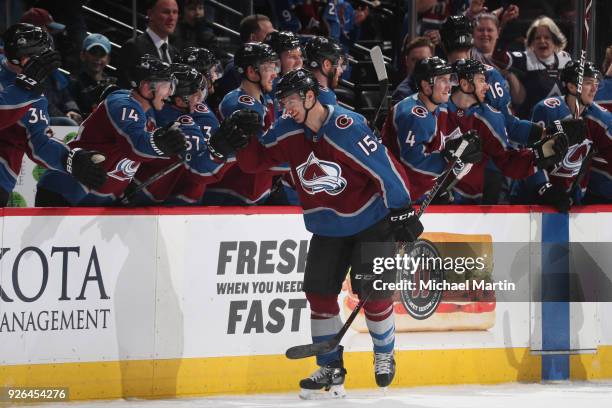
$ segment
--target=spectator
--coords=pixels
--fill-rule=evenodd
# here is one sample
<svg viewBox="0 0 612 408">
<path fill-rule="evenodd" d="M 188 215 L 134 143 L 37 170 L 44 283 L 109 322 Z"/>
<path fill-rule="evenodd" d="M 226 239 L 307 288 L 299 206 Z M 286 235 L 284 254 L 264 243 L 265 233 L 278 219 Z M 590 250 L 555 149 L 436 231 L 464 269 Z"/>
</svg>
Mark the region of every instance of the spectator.
<svg viewBox="0 0 612 408">
<path fill-rule="evenodd" d="M 50 124 L 58 126 L 78 126 L 82 121 L 82 116 L 79 107 L 68 90 L 69 80 L 60 70 L 54 70 L 45 82 L 44 93 L 48 101 L 48 110 L 50 118 Z M 51 34 L 56 34 L 65 29 L 64 25 L 54 21 L 52 16 L 45 9 L 37 8 L 31 8 L 25 12 L 20 21 L 24 23 L 29 23 L 39 27 Z"/>
<path fill-rule="evenodd" d="M 409 41 L 409 38 L 406 39 L 401 55 L 402 64 L 405 70 L 406 76 L 402 82 L 397 87 L 392 96 L 392 105 L 393 105 L 410 95 L 414 94 L 417 90 L 413 88 L 412 75 L 416 63 L 422 59 L 429 58 L 434 55 L 435 48 L 433 43 L 426 37 L 417 37 Z"/>
<path fill-rule="evenodd" d="M 500 32 L 499 20 L 495 14 L 484 12 L 476 16 L 473 36 L 474 42 L 474 46 L 470 51 L 471 58 L 499 68 L 494 61 L 493 55 L 495 51 Z M 510 94 L 513 105 L 519 106 L 525 99 L 525 88 L 521 85 L 517 76 L 511 72 L 502 70 L 502 74 L 507 81 L 510 88 Z"/>
<path fill-rule="evenodd" d="M 149 0 L 147 8 L 148 25 L 146 32 L 133 39 L 128 40 L 122 47 L 121 52 L 119 75 L 119 83 L 122 87 L 131 88 L 133 81 L 130 74 L 131 67 L 135 66 L 143 55 L 148 54 L 160 59 L 164 62 L 170 63 L 178 55 L 178 51 L 173 45 L 169 43 L 169 35 L 174 33 L 177 24 L 178 16 L 178 8 L 176 0 Z"/>
<path fill-rule="evenodd" d="M 176 32 L 175 44 L 180 51 L 188 47 L 203 47 L 214 52 L 215 54 L 219 54 L 217 39 L 213 32 L 208 29 L 205 13 L 204 0 L 186 0 L 183 6 L 182 19 L 178 24 Z"/>
<path fill-rule="evenodd" d="M 547 97 L 560 96 L 563 89 L 560 78 L 560 71 L 572 57 L 564 50 L 567 44 L 566 38 L 554 21 L 548 17 L 540 17 L 533 22 L 527 32 L 526 51 L 520 52 L 504 53 L 496 57 L 496 64 L 504 69 L 510 69 L 517 74 L 525 93 L 525 99 L 521 105 L 517 107 L 517 113 L 519 117 L 525 119 L 529 118 L 531 110 L 538 102 Z"/>
<path fill-rule="evenodd" d="M 81 70 L 71 84 L 71 91 L 84 117 L 87 117 L 95 108 L 99 101 L 100 96 L 106 87 L 117 82 L 117 78 L 106 75 L 104 69 L 110 62 L 111 44 L 106 36 L 99 34 L 91 34 L 85 38 L 82 46 L 82 50 L 80 54 L 81 63 Z"/>
</svg>

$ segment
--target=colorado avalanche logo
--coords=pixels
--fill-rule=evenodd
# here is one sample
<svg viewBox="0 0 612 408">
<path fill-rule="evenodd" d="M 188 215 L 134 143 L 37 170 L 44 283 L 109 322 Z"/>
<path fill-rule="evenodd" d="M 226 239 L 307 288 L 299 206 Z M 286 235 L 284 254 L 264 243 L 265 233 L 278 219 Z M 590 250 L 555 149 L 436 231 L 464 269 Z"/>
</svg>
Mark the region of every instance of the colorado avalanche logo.
<svg viewBox="0 0 612 408">
<path fill-rule="evenodd" d="M 324 192 L 331 195 L 338 195 L 344 190 L 347 184 L 347 180 L 341 176 L 341 169 L 339 165 L 333 162 L 320 160 L 311 152 L 306 162 L 297 167 L 296 171 L 302 187 L 306 193 L 313 195 L 320 192 Z"/>
<path fill-rule="evenodd" d="M 411 111 L 413 114 L 421 118 L 425 118 L 427 115 L 427 110 L 424 108 L 420 106 L 414 106 Z"/>
<path fill-rule="evenodd" d="M 198 103 L 195 108 L 195 111 L 198 112 L 203 113 L 207 113 L 209 112 L 209 108 L 205 105 L 200 103 Z"/>
<path fill-rule="evenodd" d="M 113 171 L 108 173 L 108 176 L 120 181 L 129 181 L 133 178 L 137 171 L 140 165 L 140 163 L 124 158 L 118 162 Z"/>
<path fill-rule="evenodd" d="M 254 98 L 248 95 L 241 95 L 238 99 L 239 102 L 244 104 L 247 105 L 252 106 L 256 103 L 255 102 Z"/>
<path fill-rule="evenodd" d="M 335 122 L 336 126 L 340 129 L 345 129 L 352 125 L 353 123 L 353 119 L 348 116 L 349 115 L 343 114 L 338 116 Z"/>
<path fill-rule="evenodd" d="M 576 176 L 579 172 L 583 162 L 587 155 L 591 147 L 591 141 L 587 139 L 583 143 L 570 146 L 566 155 L 560 165 L 549 174 L 559 177 L 571 178 Z"/>
<path fill-rule="evenodd" d="M 548 107 L 553 108 L 555 108 L 561 105 L 561 103 L 558 99 L 554 98 L 549 98 L 544 100 L 544 104 Z"/>
<path fill-rule="evenodd" d="M 194 121 L 192 117 L 188 115 L 181 115 L 177 120 L 180 124 L 185 125 L 193 125 L 194 123 Z"/>
</svg>

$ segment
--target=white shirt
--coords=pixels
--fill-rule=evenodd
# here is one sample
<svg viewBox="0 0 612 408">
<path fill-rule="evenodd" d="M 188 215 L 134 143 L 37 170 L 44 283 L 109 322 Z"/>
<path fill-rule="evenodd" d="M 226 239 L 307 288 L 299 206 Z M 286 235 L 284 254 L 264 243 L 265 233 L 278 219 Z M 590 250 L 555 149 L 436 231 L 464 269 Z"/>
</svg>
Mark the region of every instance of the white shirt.
<svg viewBox="0 0 612 408">
<path fill-rule="evenodd" d="M 168 51 L 169 47 L 168 38 L 164 39 L 160 37 L 153 31 L 148 27 L 147 26 L 146 33 L 149 35 L 153 42 L 156 48 L 158 53 L 158 57 L 163 61 L 164 59 L 162 55 L 162 51 L 160 48 L 164 43 L 167 44 L 166 49 L 166 53 L 168 60 L 168 61 L 172 62 L 172 60 Z"/>
</svg>

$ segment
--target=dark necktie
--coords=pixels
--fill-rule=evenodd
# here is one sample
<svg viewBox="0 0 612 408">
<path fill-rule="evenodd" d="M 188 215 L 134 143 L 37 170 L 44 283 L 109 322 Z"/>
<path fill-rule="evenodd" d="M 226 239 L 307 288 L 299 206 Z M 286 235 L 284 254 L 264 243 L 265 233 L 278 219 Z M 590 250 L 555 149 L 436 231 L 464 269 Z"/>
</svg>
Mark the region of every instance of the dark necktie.
<svg viewBox="0 0 612 408">
<path fill-rule="evenodd" d="M 170 62 L 167 51 L 168 47 L 168 44 L 164 42 L 160 47 L 160 49 L 162 56 L 162 61 L 169 63 L 171 63 Z"/>
</svg>

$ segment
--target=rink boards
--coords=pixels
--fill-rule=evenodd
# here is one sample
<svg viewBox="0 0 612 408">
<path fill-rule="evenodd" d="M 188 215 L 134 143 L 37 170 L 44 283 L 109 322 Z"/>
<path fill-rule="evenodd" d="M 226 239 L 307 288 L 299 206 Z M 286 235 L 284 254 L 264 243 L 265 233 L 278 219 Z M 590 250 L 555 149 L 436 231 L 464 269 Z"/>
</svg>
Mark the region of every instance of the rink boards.
<svg viewBox="0 0 612 408">
<path fill-rule="evenodd" d="M 288 361 L 283 354 L 288 347 L 310 342 L 309 316 L 301 285 L 310 234 L 304 228 L 299 208 L 260 208 L 158 209 L 3 209 L 0 265 L 0 386 L 70 387 L 70 399 L 173 396 L 286 391 L 296 390 L 298 380 L 314 370 L 314 361 Z M 486 319 L 466 309 L 462 316 L 436 312 L 425 332 L 406 320 L 396 338 L 397 386 L 535 381 L 550 379 L 589 379 L 612 378 L 612 303 L 542 303 L 500 293 Z M 612 242 L 612 207 L 596 206 L 564 217 L 535 207 L 431 207 L 423 219 L 428 238 L 460 235 L 484 237 L 494 243 L 513 243 L 494 251 L 494 275 L 515 281 L 522 289 L 536 286 L 549 265 L 540 249 L 541 241 Z M 344 340 L 348 388 L 374 387 L 370 335 L 350 329 Z M 591 253 L 592 260 L 604 270 L 612 270 L 610 253 L 603 250 Z"/>
</svg>

